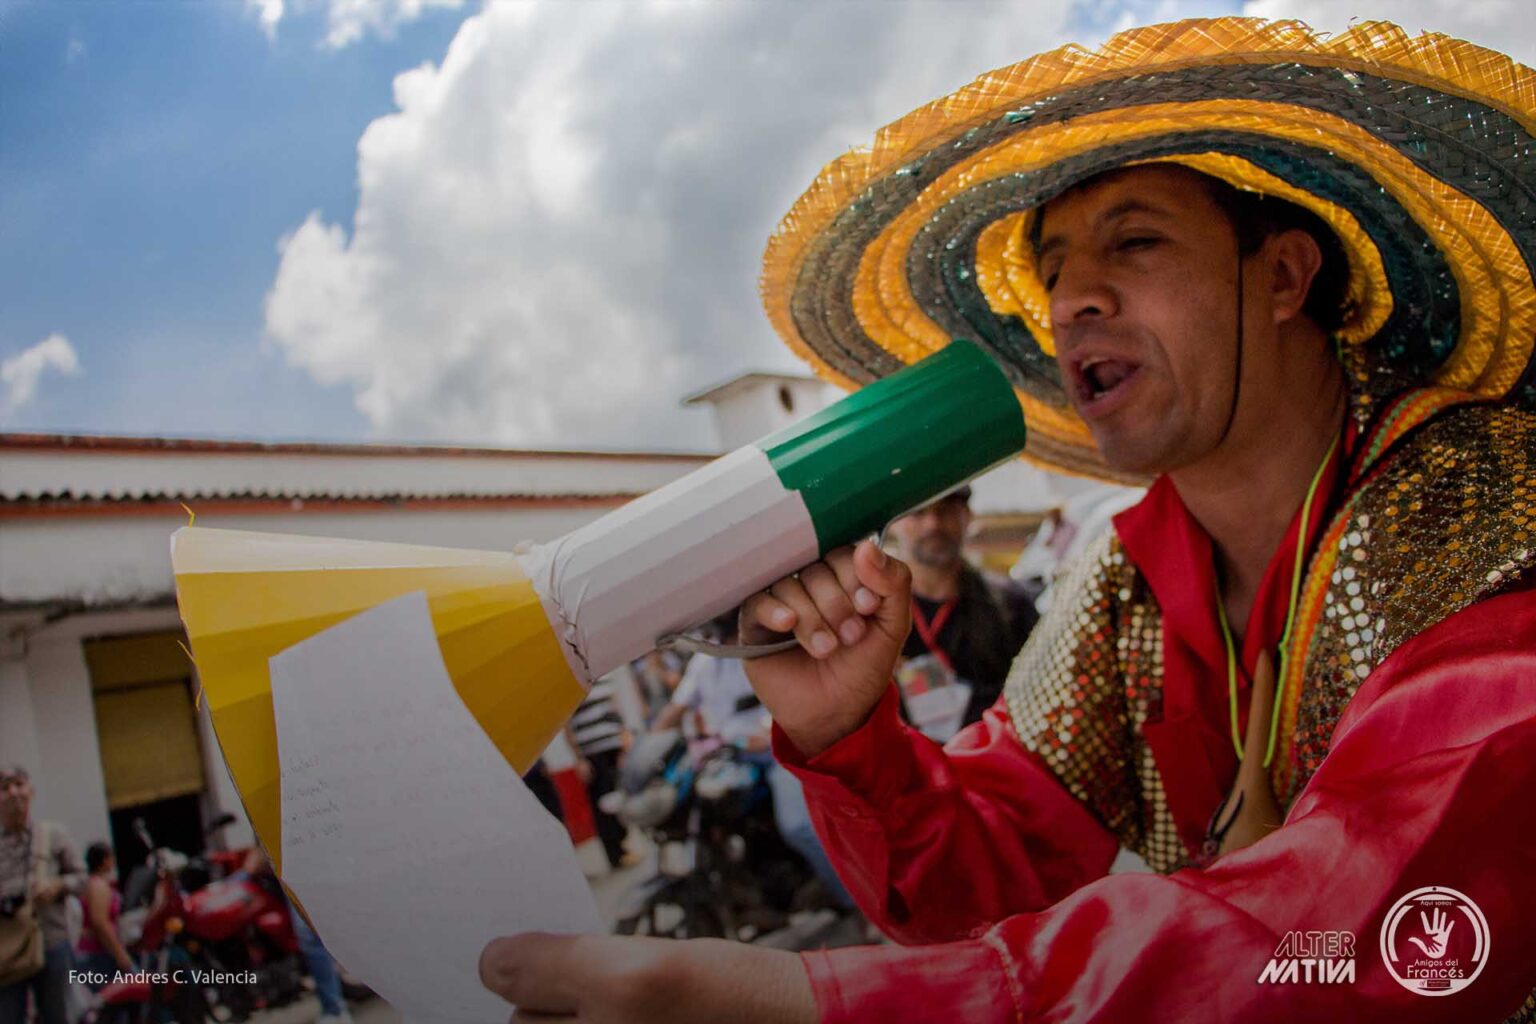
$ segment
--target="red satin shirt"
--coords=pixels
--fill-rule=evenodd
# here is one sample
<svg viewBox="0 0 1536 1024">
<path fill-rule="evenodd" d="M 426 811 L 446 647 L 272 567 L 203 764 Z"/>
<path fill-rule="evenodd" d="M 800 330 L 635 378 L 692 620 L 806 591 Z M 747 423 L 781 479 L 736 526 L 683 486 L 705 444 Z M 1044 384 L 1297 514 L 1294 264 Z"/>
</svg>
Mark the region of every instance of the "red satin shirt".
<svg viewBox="0 0 1536 1024">
<path fill-rule="evenodd" d="M 775 728 L 775 753 L 802 779 L 816 828 L 848 889 L 871 920 L 903 945 L 803 953 L 823 1021 L 1008 1021 L 1503 1021 L 1536 989 L 1536 588 L 1527 587 L 1472 605 L 1404 644 L 1365 680 L 1334 731 L 1331 751 L 1274 834 L 1203 869 L 1107 875 L 1119 843 L 1017 738 L 1001 702 L 943 748 L 902 724 L 890 690 L 862 728 L 809 761 Z M 1187 844 L 1196 843 L 1237 767 L 1230 736 L 1225 650 L 1216 621 L 1210 542 L 1166 483 L 1115 523 L 1128 554 L 1151 586 L 1164 616 L 1165 713 L 1185 708 L 1180 728 L 1153 745 L 1171 808 Z M 1490 944 L 1486 967 L 1467 989 L 1434 999 L 1409 992 L 1388 975 L 1378 945 L 1383 918 L 1397 898 L 1428 884 L 1454 888 L 1472 898 L 1488 918 Z M 1354 984 L 1260 984 L 1258 980 L 1286 932 L 1349 931 L 1356 940 Z M 1297 530 L 1295 522 L 1272 563 L 1244 635 L 1244 673 L 1283 630 Z"/>
</svg>

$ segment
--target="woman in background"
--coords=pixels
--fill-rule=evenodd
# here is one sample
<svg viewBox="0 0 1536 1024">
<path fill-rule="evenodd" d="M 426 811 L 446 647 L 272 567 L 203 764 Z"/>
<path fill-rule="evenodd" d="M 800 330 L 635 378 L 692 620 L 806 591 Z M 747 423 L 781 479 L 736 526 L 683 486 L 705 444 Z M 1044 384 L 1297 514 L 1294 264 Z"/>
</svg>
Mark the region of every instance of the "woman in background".
<svg viewBox="0 0 1536 1024">
<path fill-rule="evenodd" d="M 107 843 L 99 841 L 89 845 L 85 855 L 88 877 L 82 900 L 84 908 L 84 925 L 77 948 L 81 969 L 111 977 L 115 970 L 131 971 L 136 966 L 119 937 L 118 922 L 121 909 L 121 898 L 115 875 L 115 859 L 112 849 Z"/>
</svg>

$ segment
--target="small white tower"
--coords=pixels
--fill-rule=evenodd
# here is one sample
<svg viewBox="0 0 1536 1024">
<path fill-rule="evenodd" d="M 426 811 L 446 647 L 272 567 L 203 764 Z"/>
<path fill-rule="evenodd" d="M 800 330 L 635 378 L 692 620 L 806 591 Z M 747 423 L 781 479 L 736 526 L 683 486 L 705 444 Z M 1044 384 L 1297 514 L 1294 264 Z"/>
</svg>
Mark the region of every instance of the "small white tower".
<svg viewBox="0 0 1536 1024">
<path fill-rule="evenodd" d="M 681 403 L 686 406 L 707 404 L 711 409 L 720 450 L 728 452 L 753 442 L 823 408 L 842 395 L 838 389 L 815 377 L 751 371 L 718 385 L 685 397 Z"/>
</svg>

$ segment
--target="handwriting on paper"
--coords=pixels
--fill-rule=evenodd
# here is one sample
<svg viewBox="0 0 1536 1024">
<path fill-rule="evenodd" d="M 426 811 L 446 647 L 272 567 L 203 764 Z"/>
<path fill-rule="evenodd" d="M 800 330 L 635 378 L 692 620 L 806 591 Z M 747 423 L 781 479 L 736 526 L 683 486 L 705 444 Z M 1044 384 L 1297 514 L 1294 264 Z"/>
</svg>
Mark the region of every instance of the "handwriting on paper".
<svg viewBox="0 0 1536 1024">
<path fill-rule="evenodd" d="M 424 594 L 415 593 L 388 602 L 339 624 L 272 658 L 271 673 L 281 779 L 284 876 L 336 958 L 378 990 L 409 1020 L 504 1022 L 509 1007 L 478 984 L 479 952 L 492 937 L 530 930 L 569 932 L 600 930 L 595 908 L 563 828 L 543 809 L 488 738 L 458 696 L 443 664 Z"/>
</svg>

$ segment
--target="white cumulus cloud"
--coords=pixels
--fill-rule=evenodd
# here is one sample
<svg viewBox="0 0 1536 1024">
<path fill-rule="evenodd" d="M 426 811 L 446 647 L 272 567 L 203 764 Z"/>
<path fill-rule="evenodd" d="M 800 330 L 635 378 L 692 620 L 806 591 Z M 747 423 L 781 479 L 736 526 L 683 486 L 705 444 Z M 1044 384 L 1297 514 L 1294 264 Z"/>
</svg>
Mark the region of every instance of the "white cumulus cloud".
<svg viewBox="0 0 1536 1024">
<path fill-rule="evenodd" d="M 342 48 L 371 33 L 383 38 L 391 38 L 398 26 L 415 20 L 430 8 L 456 9 L 462 7 L 464 0 L 327 0 L 327 45 L 334 48 Z"/>
<path fill-rule="evenodd" d="M 52 371 L 67 375 L 79 374 L 80 366 L 76 351 L 66 337 L 58 333 L 53 333 L 25 350 L 0 362 L 0 416 L 8 416 L 30 403 L 35 396 L 40 379 L 47 372 Z"/>
<path fill-rule="evenodd" d="M 320 6 L 324 8 L 326 24 L 325 46 L 335 49 L 343 48 L 370 34 L 386 39 L 391 38 L 399 27 L 417 19 L 431 8 L 460 9 L 465 0 L 294 0 L 291 9 L 285 0 L 245 0 L 245 9 L 255 15 L 269 39 L 275 38 L 278 25 L 291 10 L 302 10 Z"/>
<path fill-rule="evenodd" d="M 248 12 L 255 15 L 262 29 L 269 39 L 275 39 L 278 25 L 286 11 L 285 0 L 245 0 L 245 7 Z"/>
<path fill-rule="evenodd" d="M 1061 43 L 1073 11 L 1064 0 L 1028 4 L 492 3 L 464 22 L 441 62 L 406 71 L 395 80 L 396 112 L 372 122 L 358 143 L 359 202 L 349 225 L 313 214 L 280 242 L 280 264 L 266 301 L 266 332 L 288 359 L 324 383 L 348 386 L 380 436 L 548 445 L 672 445 L 697 448 L 707 443 L 702 423 L 676 408 L 679 395 L 748 368 L 796 366 L 768 327 L 755 292 L 762 247 L 778 219 L 826 161 L 871 139 L 876 128 L 984 72 Z"/>
</svg>

